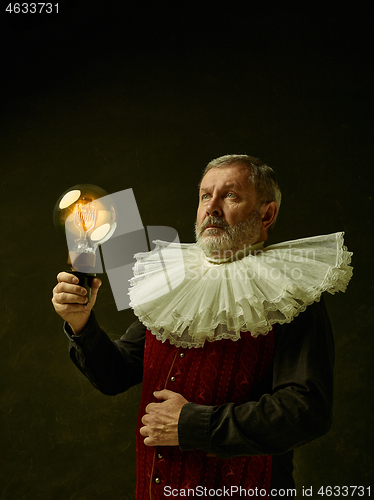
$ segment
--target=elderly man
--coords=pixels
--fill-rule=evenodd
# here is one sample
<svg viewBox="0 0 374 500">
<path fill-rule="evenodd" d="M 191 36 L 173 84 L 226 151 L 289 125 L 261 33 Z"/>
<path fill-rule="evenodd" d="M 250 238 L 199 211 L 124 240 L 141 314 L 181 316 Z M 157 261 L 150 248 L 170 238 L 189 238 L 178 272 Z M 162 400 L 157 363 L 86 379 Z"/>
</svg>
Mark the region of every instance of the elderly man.
<svg viewBox="0 0 374 500">
<path fill-rule="evenodd" d="M 57 312 L 65 321 L 65 330 L 71 341 L 71 359 L 98 390 L 114 396 L 143 381 L 138 426 L 137 449 L 137 499 L 181 498 L 192 495 L 206 497 L 276 496 L 280 489 L 288 490 L 287 497 L 292 499 L 292 450 L 326 433 L 331 425 L 334 347 L 330 323 L 321 296 L 323 291 L 344 291 L 351 275 L 350 255 L 343 246 L 341 233 L 262 248 L 277 217 L 280 201 L 280 191 L 272 169 L 258 159 L 245 155 L 228 155 L 212 161 L 206 168 L 200 185 L 196 227 L 196 245 L 182 245 L 158 243 L 165 262 L 155 263 L 155 252 L 139 257 L 141 265 L 130 289 L 131 304 L 138 319 L 119 340 L 112 342 L 99 326 L 92 310 L 100 284 L 99 279 L 94 279 L 91 302 L 87 305 L 86 291 L 77 285 L 75 276 L 67 273 L 59 273 L 52 301 Z M 183 269 L 185 277 L 177 287 L 162 297 L 157 297 L 158 277 L 169 260 L 173 264 L 171 272 L 177 274 Z M 176 265 L 175 254 L 182 251 L 183 259 Z M 305 248 L 313 250 L 313 258 L 305 257 Z M 147 302 L 147 292 L 154 297 Z"/>
</svg>

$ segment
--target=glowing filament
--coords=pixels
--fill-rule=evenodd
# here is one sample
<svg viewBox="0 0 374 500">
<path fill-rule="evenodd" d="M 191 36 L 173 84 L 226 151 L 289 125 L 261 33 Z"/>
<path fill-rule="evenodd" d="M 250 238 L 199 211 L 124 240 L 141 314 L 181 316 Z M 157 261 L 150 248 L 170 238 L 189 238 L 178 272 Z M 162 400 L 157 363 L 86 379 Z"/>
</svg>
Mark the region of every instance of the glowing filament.
<svg viewBox="0 0 374 500">
<path fill-rule="evenodd" d="M 95 225 L 97 216 L 96 207 L 94 203 L 87 203 L 85 204 L 81 203 L 77 203 L 75 207 L 74 214 L 74 223 L 77 228 L 80 232 L 83 230 L 85 234 L 92 229 Z"/>
</svg>

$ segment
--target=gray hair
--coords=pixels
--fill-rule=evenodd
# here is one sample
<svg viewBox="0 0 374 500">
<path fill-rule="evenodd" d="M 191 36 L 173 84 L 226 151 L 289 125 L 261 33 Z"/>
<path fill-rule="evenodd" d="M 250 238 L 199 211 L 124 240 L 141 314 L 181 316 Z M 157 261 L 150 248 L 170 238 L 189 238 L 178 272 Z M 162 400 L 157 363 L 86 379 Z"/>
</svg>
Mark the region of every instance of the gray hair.
<svg viewBox="0 0 374 500">
<path fill-rule="evenodd" d="M 238 165 L 242 165 L 248 169 L 248 181 L 254 186 L 257 197 L 256 204 L 258 209 L 264 204 L 274 201 L 278 204 L 278 213 L 281 202 L 281 192 L 273 169 L 264 163 L 261 159 L 241 154 L 243 155 L 224 155 L 209 162 L 204 171 L 202 178 L 207 174 L 207 172 L 213 168 L 217 168 Z M 270 228 L 272 229 L 275 223 L 275 220 Z M 200 186 L 202 179 L 201 180 L 199 186 Z"/>
</svg>

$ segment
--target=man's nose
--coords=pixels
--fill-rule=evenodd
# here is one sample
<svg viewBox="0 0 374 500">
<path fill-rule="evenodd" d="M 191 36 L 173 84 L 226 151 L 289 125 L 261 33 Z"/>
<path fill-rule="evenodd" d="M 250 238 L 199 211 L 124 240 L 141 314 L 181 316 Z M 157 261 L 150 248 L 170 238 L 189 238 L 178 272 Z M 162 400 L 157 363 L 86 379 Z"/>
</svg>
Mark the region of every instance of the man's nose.
<svg viewBox="0 0 374 500">
<path fill-rule="evenodd" d="M 219 201 L 217 198 L 213 197 L 210 201 L 206 208 L 208 216 L 209 215 L 218 217 L 222 217 L 222 209 L 220 205 Z"/>
</svg>

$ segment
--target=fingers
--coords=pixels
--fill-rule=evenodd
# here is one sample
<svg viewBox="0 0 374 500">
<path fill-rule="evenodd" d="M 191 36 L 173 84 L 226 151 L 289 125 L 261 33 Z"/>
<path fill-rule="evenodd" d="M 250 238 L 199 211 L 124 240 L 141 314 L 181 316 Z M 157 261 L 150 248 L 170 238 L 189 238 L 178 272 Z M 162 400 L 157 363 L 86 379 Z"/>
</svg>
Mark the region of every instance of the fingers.
<svg viewBox="0 0 374 500">
<path fill-rule="evenodd" d="M 145 438 L 143 443 L 149 446 L 156 446 L 159 442 L 164 430 L 164 426 L 155 420 L 151 418 L 150 419 L 148 415 L 144 415 L 141 420 L 143 426 L 139 429 L 139 433 Z"/>
<path fill-rule="evenodd" d="M 58 283 L 59 282 L 73 283 L 77 283 L 79 282 L 78 278 L 71 273 L 67 272 L 60 272 L 57 276 Z"/>
<path fill-rule="evenodd" d="M 142 417 L 141 421 L 143 425 L 139 430 L 139 433 L 145 438 L 143 441 L 146 446 L 174 446 L 179 444 L 178 433 L 178 418 L 165 418 L 161 415 L 151 415 L 147 414 Z"/>
<path fill-rule="evenodd" d="M 60 272 L 57 276 L 58 283 L 54 289 L 58 293 L 62 292 L 66 292 L 78 295 L 84 295 L 87 293 L 86 289 L 78 284 L 80 280 L 76 276 L 71 273 L 65 272 Z M 91 291 L 97 294 L 97 290 L 99 289 L 102 284 L 101 280 L 97 278 L 93 278 L 92 282 Z"/>
<path fill-rule="evenodd" d="M 157 408 L 159 404 L 160 403 L 150 403 L 146 406 L 145 411 L 148 415 L 152 410 L 152 408 L 158 409 Z"/>
<path fill-rule="evenodd" d="M 83 313 L 87 312 L 88 309 L 86 304 L 72 303 L 60 303 L 53 299 L 52 298 L 52 302 L 55 309 L 58 314 L 64 319 L 68 321 L 67 317 L 72 315 L 72 313 Z"/>
<path fill-rule="evenodd" d="M 66 320 L 70 318 L 72 313 L 86 313 L 88 310 L 87 305 L 88 301 L 86 289 L 76 284 L 79 280 L 73 275 L 67 272 L 63 272 L 58 274 L 57 278 L 58 282 L 53 291 L 52 303 L 57 313 Z"/>
<path fill-rule="evenodd" d="M 141 423 L 145 426 L 147 426 L 149 417 L 146 413 L 141 419 Z"/>
<path fill-rule="evenodd" d="M 84 313 L 88 311 L 87 302 L 87 297 L 82 297 L 75 294 L 69 294 L 64 292 L 60 293 L 53 292 L 52 303 L 56 311 L 59 315 L 65 319 L 72 313 Z"/>
<path fill-rule="evenodd" d="M 139 431 L 140 435 L 143 436 L 144 440 L 143 441 L 146 446 L 155 446 L 157 445 L 157 441 L 153 436 L 151 437 L 149 433 L 149 428 L 147 427 L 141 427 Z"/>
<path fill-rule="evenodd" d="M 87 292 L 85 288 L 78 285 L 72 284 L 65 282 L 60 282 L 53 288 L 53 295 L 57 302 L 62 304 L 65 303 L 76 303 L 85 304 L 87 301 Z"/>
</svg>

